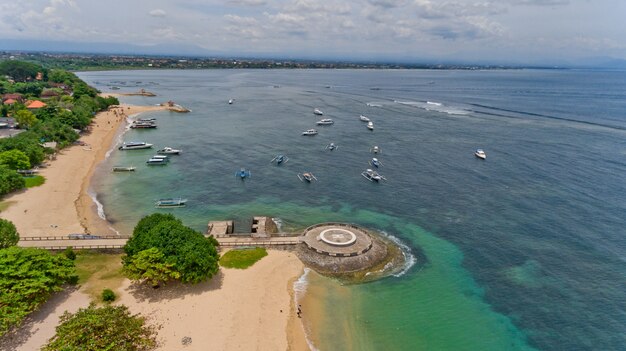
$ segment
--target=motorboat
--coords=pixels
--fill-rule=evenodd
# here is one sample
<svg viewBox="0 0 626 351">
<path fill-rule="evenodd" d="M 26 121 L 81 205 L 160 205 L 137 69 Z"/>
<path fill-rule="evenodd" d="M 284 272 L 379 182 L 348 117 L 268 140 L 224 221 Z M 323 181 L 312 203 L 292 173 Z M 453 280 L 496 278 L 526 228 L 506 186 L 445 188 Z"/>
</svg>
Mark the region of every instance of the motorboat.
<svg viewBox="0 0 626 351">
<path fill-rule="evenodd" d="M 383 165 L 381 161 L 376 158 L 372 158 L 369 162 L 370 165 L 377 168 L 381 167 Z"/>
<path fill-rule="evenodd" d="M 229 99 L 228 104 L 233 104 L 234 103 L 234 99 Z"/>
<path fill-rule="evenodd" d="M 315 108 L 313 112 L 316 115 L 321 115 L 319 116 L 323 115 L 323 112 L 320 110 L 316 108 Z"/>
<path fill-rule="evenodd" d="M 137 129 L 152 129 L 157 128 L 157 126 L 155 122 L 137 122 L 137 121 L 132 124 L 131 124 L 130 128 Z"/>
<path fill-rule="evenodd" d="M 334 150 L 338 149 L 338 145 L 336 145 L 336 144 L 332 142 L 330 143 L 326 146 L 326 150 L 327 149 L 331 151 L 335 151 Z"/>
<path fill-rule="evenodd" d="M 302 133 L 303 136 L 312 136 L 318 134 L 318 131 L 314 129 L 310 129 Z"/>
<path fill-rule="evenodd" d="M 136 167 L 132 166 L 114 166 L 112 169 L 113 172 L 131 172 L 136 170 Z"/>
<path fill-rule="evenodd" d="M 334 121 L 331 119 L 323 119 L 315 123 L 318 125 L 330 125 L 334 124 Z"/>
<path fill-rule="evenodd" d="M 374 130 L 374 128 L 373 121 L 372 123 L 371 121 L 367 123 L 367 128 L 372 131 Z"/>
<path fill-rule="evenodd" d="M 474 154 L 477 157 L 484 160 L 486 159 L 486 153 L 481 149 L 477 149 Z"/>
<path fill-rule="evenodd" d="M 246 178 L 251 177 L 251 172 L 248 170 L 244 168 L 242 168 L 234 174 L 236 175 L 234 176 L 238 177 L 243 180 Z"/>
<path fill-rule="evenodd" d="M 157 119 L 155 118 L 140 118 L 135 121 L 139 122 L 156 122 Z"/>
<path fill-rule="evenodd" d="M 187 199 L 179 198 L 163 198 L 165 199 L 160 199 L 155 202 L 155 207 L 160 208 L 166 208 L 181 207 L 186 206 Z"/>
<path fill-rule="evenodd" d="M 287 156 L 285 155 L 280 154 L 276 156 L 269 162 L 277 163 L 275 164 L 277 165 L 281 165 L 279 164 L 285 163 L 289 160 Z"/>
<path fill-rule="evenodd" d="M 374 182 L 378 182 L 382 180 L 386 180 L 386 178 L 375 171 L 371 169 L 368 169 L 361 173 L 361 175 L 370 181 Z"/>
<path fill-rule="evenodd" d="M 308 172 L 302 172 L 304 173 L 299 173 L 298 176 L 299 179 L 304 182 L 308 182 L 310 183 L 314 181 L 317 181 L 317 179 L 312 173 Z"/>
<path fill-rule="evenodd" d="M 382 153 L 382 151 L 380 147 L 375 145 L 371 149 L 370 147 L 370 152 L 371 152 L 375 154 L 376 154 Z"/>
<path fill-rule="evenodd" d="M 167 155 L 177 155 L 181 153 L 181 150 L 172 148 L 170 147 L 164 147 L 164 148 L 157 151 L 158 154 Z"/>
<path fill-rule="evenodd" d="M 161 159 L 167 161 L 165 162 L 169 162 L 169 157 L 166 155 L 155 155 L 150 158 L 155 159 Z"/>
<path fill-rule="evenodd" d="M 153 144 L 151 144 L 144 142 L 128 142 L 126 143 L 122 143 L 124 144 L 117 149 L 122 150 L 130 150 L 143 149 L 152 148 Z"/>
<path fill-rule="evenodd" d="M 147 161 L 145 162 L 149 165 L 165 165 L 169 162 L 168 161 L 167 159 L 159 158 L 153 158 L 155 157 L 151 158 Z"/>
<path fill-rule="evenodd" d="M 360 115 L 359 117 L 360 121 L 366 122 L 370 122 L 371 120 L 367 117 L 363 115 Z"/>
</svg>

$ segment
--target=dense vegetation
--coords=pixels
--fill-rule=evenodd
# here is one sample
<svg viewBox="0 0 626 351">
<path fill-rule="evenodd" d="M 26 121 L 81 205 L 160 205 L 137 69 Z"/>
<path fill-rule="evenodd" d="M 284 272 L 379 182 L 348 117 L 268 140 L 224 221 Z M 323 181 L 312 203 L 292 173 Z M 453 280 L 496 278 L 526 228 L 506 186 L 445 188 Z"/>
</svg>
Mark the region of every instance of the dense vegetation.
<svg viewBox="0 0 626 351">
<path fill-rule="evenodd" d="M 104 350 L 129 351 L 140 351 L 151 350 L 156 347 L 155 330 L 145 325 L 145 318 L 131 314 L 126 306 L 113 306 L 109 305 L 98 308 L 93 304 L 88 307 L 80 309 L 74 314 L 66 312 L 60 318 L 61 323 L 56 329 L 56 334 L 42 350 L 46 351 L 69 350 L 97 351 Z"/>
<path fill-rule="evenodd" d="M 267 255 L 266 249 L 257 247 L 252 249 L 243 249 L 231 250 L 227 252 L 221 257 L 219 262 L 221 266 L 228 268 L 244 269 L 249 267 Z"/>
<path fill-rule="evenodd" d="M 55 255 L 41 249 L 13 247 L 0 249 L 0 337 L 13 327 L 19 325 L 26 316 L 33 311 L 42 303 L 46 301 L 53 292 L 62 290 L 62 286 L 68 283 L 72 284 L 76 283 L 78 278 L 75 272 L 74 263 L 63 255 Z"/>
<path fill-rule="evenodd" d="M 181 221 L 172 215 L 168 214 L 152 214 L 140 220 L 133 231 L 133 235 L 128 241 L 124 248 L 126 255 L 123 259 L 124 270 L 131 279 L 150 283 L 155 287 L 172 280 L 178 280 L 184 283 L 197 283 L 212 277 L 217 272 L 219 256 L 216 249 L 217 241 L 213 238 L 206 238 L 198 232 L 183 225 Z"/>
<path fill-rule="evenodd" d="M 86 130 L 96 112 L 107 109 L 111 105 L 120 104 L 115 97 L 104 98 L 97 95 L 97 91 L 89 86 L 72 73 L 59 69 L 46 69 L 33 63 L 9 60 L 0 62 L 0 93 L 5 97 L 9 94 L 19 97 L 13 104 L 0 104 L 0 117 L 13 117 L 24 132 L 9 138 L 0 139 L 0 195 L 25 187 L 23 181 L 18 181 L 17 169 L 28 169 L 42 163 L 47 155 L 55 151 L 42 147 L 43 142 L 56 142 L 59 148 L 69 146 L 79 138 L 78 131 Z M 28 100 L 39 100 L 45 103 L 45 107 L 30 110 L 25 107 Z"/>
<path fill-rule="evenodd" d="M 14 225 L 11 221 L 0 218 L 0 249 L 8 248 L 9 247 L 14 246 L 18 243 L 19 239 L 19 233 Z"/>
</svg>

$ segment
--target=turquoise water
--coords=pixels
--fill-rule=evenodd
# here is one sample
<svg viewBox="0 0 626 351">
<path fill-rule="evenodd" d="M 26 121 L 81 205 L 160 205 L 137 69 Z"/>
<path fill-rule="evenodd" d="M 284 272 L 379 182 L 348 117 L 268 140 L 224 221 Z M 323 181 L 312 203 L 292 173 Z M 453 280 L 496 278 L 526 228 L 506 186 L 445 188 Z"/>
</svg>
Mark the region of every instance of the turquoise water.
<svg viewBox="0 0 626 351">
<path fill-rule="evenodd" d="M 128 92 L 144 88 L 160 95 L 156 98 L 128 97 L 121 100 L 137 104 L 154 104 L 171 99 L 194 110 L 188 114 L 161 112 L 144 115 L 158 118 L 158 130 L 129 130 L 121 138 L 180 148 L 184 151 L 165 167 L 148 167 L 144 163 L 155 151 L 112 152 L 96 178 L 95 187 L 106 214 L 120 232 L 129 232 L 140 217 L 155 211 L 153 203 L 157 198 L 181 196 L 190 199 L 187 208 L 169 210 L 195 229 L 204 231 L 209 220 L 236 219 L 236 228 L 246 228 L 252 215 L 278 216 L 289 230 L 328 220 L 352 222 L 384 231 L 407 244 L 418 261 L 406 274 L 366 284 L 342 286 L 332 280 L 311 275 L 311 284 L 324 289 L 324 322 L 311 332 L 321 350 L 507 350 L 538 349 L 553 350 L 624 349 L 626 316 L 625 266 L 626 190 L 623 175 L 626 170 L 626 74 L 622 72 L 566 71 L 501 71 L 289 70 L 211 70 L 207 71 L 137 71 L 80 73 L 80 77 L 106 92 L 113 84 Z M 383 148 L 381 173 L 389 180 L 383 184 L 372 184 L 359 175 L 368 165 L 373 144 Z M 318 127 L 320 135 L 305 138 L 299 133 L 315 126 L 314 108 L 319 108 L 336 123 L 329 127 Z M 113 174 L 108 171 L 115 164 L 138 166 L 135 174 Z M 309 185 L 298 181 L 297 172 L 312 171 L 320 181 Z M 286 153 L 291 160 L 280 168 L 269 163 L 277 153 Z M 372 118 L 376 129 L 370 133 L 358 119 L 360 113 Z M 251 170 L 253 177 L 243 182 L 234 176 L 242 166 Z M 480 161 L 471 155 L 476 148 L 486 149 L 487 161 Z M 332 141 L 340 147 L 331 153 L 323 148 Z"/>
</svg>

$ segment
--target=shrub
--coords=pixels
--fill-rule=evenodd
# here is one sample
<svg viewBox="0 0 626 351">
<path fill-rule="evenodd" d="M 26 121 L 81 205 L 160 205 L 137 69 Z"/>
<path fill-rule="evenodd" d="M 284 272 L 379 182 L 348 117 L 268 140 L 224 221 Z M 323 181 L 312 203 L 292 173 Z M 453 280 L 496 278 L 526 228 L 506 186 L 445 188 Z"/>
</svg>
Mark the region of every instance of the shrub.
<svg viewBox="0 0 626 351">
<path fill-rule="evenodd" d="M 98 308 L 93 304 L 86 308 L 79 309 L 74 315 L 66 312 L 60 317 L 60 323 L 56 328 L 56 334 L 42 350 L 46 351 L 67 350 L 81 350 L 88 351 L 105 350 L 128 351 L 142 351 L 151 350 L 156 347 L 155 330 L 145 325 L 145 318 L 138 315 L 132 315 L 126 306 L 114 306 L 108 305 Z"/>
<path fill-rule="evenodd" d="M 63 252 L 63 253 L 66 257 L 67 258 L 73 261 L 76 259 L 76 254 L 71 246 L 69 247 L 67 247 Z"/>
<path fill-rule="evenodd" d="M 102 296 L 102 301 L 107 302 L 112 302 L 116 299 L 116 295 L 112 290 L 107 288 L 108 289 L 103 289 L 101 296 Z"/>
<path fill-rule="evenodd" d="M 0 217 L 0 249 L 8 248 L 9 247 L 14 246 L 18 243 L 19 239 L 19 234 L 16 228 L 12 222 L 8 220 L 2 219 Z"/>
</svg>

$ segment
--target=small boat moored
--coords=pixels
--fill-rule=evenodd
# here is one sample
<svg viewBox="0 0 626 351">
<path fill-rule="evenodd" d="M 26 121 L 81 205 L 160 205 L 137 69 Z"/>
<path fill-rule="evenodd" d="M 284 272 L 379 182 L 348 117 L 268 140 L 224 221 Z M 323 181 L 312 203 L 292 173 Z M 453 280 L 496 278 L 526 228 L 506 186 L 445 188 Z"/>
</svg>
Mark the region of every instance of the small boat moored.
<svg viewBox="0 0 626 351">
<path fill-rule="evenodd" d="M 302 132 L 302 135 L 305 136 L 312 136 L 318 134 L 318 131 L 314 129 L 310 129 L 304 132 Z"/>
<path fill-rule="evenodd" d="M 156 122 L 155 121 L 151 121 L 145 120 L 147 121 L 142 121 L 136 120 L 138 121 L 134 121 L 131 125 L 130 128 L 137 129 L 152 129 L 157 128 Z"/>
<path fill-rule="evenodd" d="M 234 99 L 229 99 L 228 104 L 233 104 L 234 103 Z"/>
<path fill-rule="evenodd" d="M 323 119 L 315 123 L 318 125 L 330 125 L 334 124 L 334 121 L 331 119 Z"/>
<path fill-rule="evenodd" d="M 114 166 L 112 169 L 113 172 L 131 172 L 136 170 L 136 167 L 132 166 Z"/>
<path fill-rule="evenodd" d="M 177 155 L 181 153 L 181 150 L 170 148 L 172 147 L 164 147 L 164 148 L 157 151 L 158 154 L 165 155 L 174 154 L 172 155 Z"/>
<path fill-rule="evenodd" d="M 332 142 L 330 143 L 326 146 L 326 150 L 327 149 L 331 151 L 335 151 L 334 150 L 338 149 L 338 145 L 336 145 L 336 144 Z"/>
<path fill-rule="evenodd" d="M 359 117 L 360 121 L 366 122 L 370 122 L 371 120 L 367 117 L 363 115 L 360 115 Z"/>
<path fill-rule="evenodd" d="M 285 155 L 280 154 L 276 156 L 269 162 L 274 163 L 276 163 L 276 165 L 279 165 L 283 163 L 285 163 L 290 159 Z"/>
<path fill-rule="evenodd" d="M 187 199 L 179 198 L 163 198 L 165 199 L 160 199 L 155 202 L 155 207 L 160 208 L 166 208 L 181 207 L 186 206 Z"/>
<path fill-rule="evenodd" d="M 319 116 L 323 115 L 323 112 L 320 110 L 316 108 L 315 108 L 313 112 L 316 115 L 321 115 Z"/>
<path fill-rule="evenodd" d="M 371 121 L 367 123 L 367 128 L 372 131 L 374 130 L 374 128 L 373 121 L 372 123 Z"/>
<path fill-rule="evenodd" d="M 132 150 L 141 149 L 152 148 L 153 144 L 151 144 L 144 142 L 128 142 L 126 143 L 122 143 L 124 144 L 117 149 L 122 150 Z"/>
<path fill-rule="evenodd" d="M 370 181 L 374 182 L 378 182 L 382 180 L 386 180 L 386 178 L 375 171 L 371 169 L 368 169 L 361 173 L 361 175 Z"/>
<path fill-rule="evenodd" d="M 156 156 L 154 156 L 147 161 L 145 162 L 149 165 L 165 165 L 170 161 L 166 158 L 158 157 Z M 164 157 L 166 157 L 165 155 Z"/>
<path fill-rule="evenodd" d="M 243 180 L 246 178 L 251 177 L 251 172 L 248 170 L 244 168 L 242 168 L 234 174 L 236 175 L 234 176 L 238 177 Z"/>
<path fill-rule="evenodd" d="M 484 160 L 486 159 L 486 153 L 481 149 L 477 149 L 474 154 L 477 157 Z"/>
<path fill-rule="evenodd" d="M 370 147 L 370 152 L 374 153 L 375 154 L 382 153 L 382 151 L 379 146 L 376 146 L 376 145 L 371 148 Z"/>
<path fill-rule="evenodd" d="M 369 162 L 370 165 L 377 168 L 381 167 L 383 165 L 381 161 L 380 161 L 376 158 L 372 158 Z"/>
<path fill-rule="evenodd" d="M 310 183 L 314 181 L 317 181 L 317 179 L 312 173 L 308 172 L 302 172 L 304 173 L 299 173 L 298 176 L 299 179 L 304 182 L 308 182 Z"/>
</svg>

